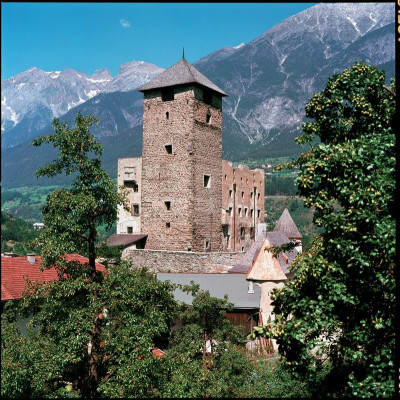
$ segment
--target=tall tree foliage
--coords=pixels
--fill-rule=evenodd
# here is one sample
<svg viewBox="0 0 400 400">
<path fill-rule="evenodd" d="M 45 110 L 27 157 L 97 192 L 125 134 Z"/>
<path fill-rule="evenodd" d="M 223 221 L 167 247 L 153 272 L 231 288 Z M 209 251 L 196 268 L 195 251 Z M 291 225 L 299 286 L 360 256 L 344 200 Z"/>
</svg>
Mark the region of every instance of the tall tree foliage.
<svg viewBox="0 0 400 400">
<path fill-rule="evenodd" d="M 299 257 L 291 266 L 296 270 L 293 280 L 274 295 L 274 312 L 277 317 L 272 328 L 261 330 L 260 334 L 276 336 L 280 352 L 296 374 L 314 373 L 326 359 L 332 366 L 331 385 L 324 386 L 331 393 L 358 396 L 387 396 L 393 394 L 394 384 L 395 244 L 394 194 L 395 190 L 395 94 L 394 80 L 391 88 L 385 87 L 385 72 L 360 62 L 329 79 L 323 91 L 314 95 L 306 106 L 306 116 L 313 120 L 303 124 L 304 134 L 297 139 L 297 143 L 310 143 L 312 150 L 299 156 L 296 162 L 300 168 L 297 184 L 301 196 L 305 197 L 305 206 L 315 206 L 314 223 L 323 228 L 323 233 L 314 243 L 309 252 Z M 321 144 L 312 143 L 316 136 Z"/>
<path fill-rule="evenodd" d="M 75 119 L 76 126 L 72 129 L 57 119 L 52 120 L 56 134 L 35 139 L 32 145 L 39 146 L 45 143 L 50 143 L 59 148 L 59 158 L 37 170 L 37 176 L 56 176 L 61 173 L 76 174 L 71 189 L 57 190 L 47 197 L 47 204 L 43 210 L 45 224 L 48 228 L 37 241 L 42 244 L 43 268 L 56 267 L 59 280 L 47 283 L 28 282 L 23 305 L 27 312 L 39 307 L 39 313 L 33 317 L 32 323 L 52 348 L 51 369 L 44 363 L 41 367 L 47 371 L 46 389 L 50 395 L 55 393 L 53 388 L 69 382 L 76 391 L 85 397 L 93 398 L 102 394 L 111 397 L 142 396 L 152 390 L 153 359 L 150 350 L 159 336 L 168 331 L 173 313 L 174 303 L 171 286 L 158 281 L 146 271 L 131 272 L 129 265 L 123 265 L 101 273 L 95 269 L 97 226 L 104 223 L 110 226 L 115 222 L 117 204 L 123 204 L 124 198 L 102 167 L 100 158 L 102 147 L 89 132 L 90 125 L 98 120 L 89 115 L 85 117 L 78 113 Z M 66 253 L 88 254 L 89 262 L 84 265 L 77 262 L 66 262 Z"/>
</svg>

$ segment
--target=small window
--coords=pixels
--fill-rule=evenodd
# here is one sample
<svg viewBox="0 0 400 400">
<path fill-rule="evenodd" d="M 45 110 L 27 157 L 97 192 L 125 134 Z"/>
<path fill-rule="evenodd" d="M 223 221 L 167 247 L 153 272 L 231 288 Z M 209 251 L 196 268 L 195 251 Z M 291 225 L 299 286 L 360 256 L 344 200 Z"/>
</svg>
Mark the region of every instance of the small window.
<svg viewBox="0 0 400 400">
<path fill-rule="evenodd" d="M 260 185 L 262 185 L 262 181 L 260 179 Z"/>
<path fill-rule="evenodd" d="M 242 246 L 241 249 L 242 252 L 244 252 L 244 246 Z"/>
<path fill-rule="evenodd" d="M 211 114 L 207 113 L 206 117 L 206 121 L 208 125 L 211 121 Z"/>
<path fill-rule="evenodd" d="M 212 93 L 210 91 L 206 90 L 204 90 L 203 93 L 203 102 L 207 104 L 211 105 L 212 99 Z"/>
<path fill-rule="evenodd" d="M 250 227 L 250 238 L 252 238 L 253 240 L 254 236 L 254 227 Z"/>
<path fill-rule="evenodd" d="M 211 178 L 210 180 L 211 176 L 209 175 L 204 175 L 204 187 L 206 188 L 210 188 L 210 182 Z"/>
<path fill-rule="evenodd" d="M 240 235 L 241 239 L 245 239 L 245 227 L 241 227 L 240 230 Z"/>
<path fill-rule="evenodd" d="M 245 217 L 249 216 L 248 215 L 248 209 L 249 208 L 245 207 Z"/>
<path fill-rule="evenodd" d="M 248 179 L 246 179 L 246 184 L 248 184 Z"/>
<path fill-rule="evenodd" d="M 168 154 L 172 154 L 172 146 L 171 144 L 167 144 L 166 146 L 165 144 L 165 149 L 167 153 Z"/>
<path fill-rule="evenodd" d="M 205 239 L 204 244 L 204 249 L 206 250 L 210 250 L 211 246 L 211 242 L 210 239 Z"/>
<path fill-rule="evenodd" d="M 244 199 L 244 193 L 246 192 L 242 191 L 241 194 L 242 199 Z"/>
<path fill-rule="evenodd" d="M 171 205 L 171 201 L 166 201 L 164 202 L 165 206 L 165 208 L 168 212 L 170 209 Z"/>
<path fill-rule="evenodd" d="M 129 189 L 133 189 L 134 192 L 138 192 L 138 184 L 134 181 L 124 181 L 124 186 Z"/>
<path fill-rule="evenodd" d="M 229 216 L 232 216 L 233 215 L 233 211 L 232 207 L 229 207 L 228 214 L 229 212 Z"/>
<path fill-rule="evenodd" d="M 257 218 L 260 218 L 261 210 L 257 210 Z"/>
<path fill-rule="evenodd" d="M 169 119 L 169 113 L 167 110 L 166 115 L 166 119 Z"/>
<path fill-rule="evenodd" d="M 233 190 L 229 190 L 229 197 L 232 198 L 233 196 Z"/>
<path fill-rule="evenodd" d="M 252 200 L 253 196 L 253 192 L 250 193 L 250 197 Z"/>
<path fill-rule="evenodd" d="M 163 102 L 167 101 L 171 101 L 174 100 L 174 89 L 172 88 L 165 88 L 163 89 L 162 90 L 162 100 Z"/>
<path fill-rule="evenodd" d="M 127 227 L 127 233 L 129 234 L 133 233 L 133 227 Z"/>
<path fill-rule="evenodd" d="M 170 222 L 167 222 L 166 224 L 166 228 L 170 228 Z"/>
<path fill-rule="evenodd" d="M 131 215 L 134 216 L 138 216 L 139 214 L 139 204 L 132 204 L 131 207 Z"/>
<path fill-rule="evenodd" d="M 252 210 L 251 208 L 250 213 L 251 219 L 253 217 L 254 213 L 253 208 Z"/>
<path fill-rule="evenodd" d="M 238 207 L 238 212 L 239 216 L 241 216 L 242 208 L 240 207 Z"/>
<path fill-rule="evenodd" d="M 260 193 L 258 193 L 257 198 L 258 199 L 260 199 Z"/>
<path fill-rule="evenodd" d="M 226 180 L 227 180 L 227 176 L 226 173 L 224 177 L 225 179 Z"/>
</svg>

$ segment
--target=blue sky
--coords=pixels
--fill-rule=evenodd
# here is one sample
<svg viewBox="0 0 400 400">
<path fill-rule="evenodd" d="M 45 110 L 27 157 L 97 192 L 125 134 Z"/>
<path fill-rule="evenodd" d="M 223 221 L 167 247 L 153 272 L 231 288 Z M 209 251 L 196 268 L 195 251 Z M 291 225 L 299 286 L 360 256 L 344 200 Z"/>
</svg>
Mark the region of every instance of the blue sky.
<svg viewBox="0 0 400 400">
<path fill-rule="evenodd" d="M 185 47 L 185 58 L 191 63 L 222 47 L 238 45 L 243 42 L 248 43 L 284 19 L 316 4 L 317 3 L 1 3 L 1 79 L 7 79 L 34 66 L 46 71 L 63 70 L 67 68 L 75 69 L 91 75 L 97 69 L 108 68 L 114 77 L 118 72 L 120 65 L 133 60 L 150 62 L 166 69 L 182 58 L 182 48 Z"/>
</svg>

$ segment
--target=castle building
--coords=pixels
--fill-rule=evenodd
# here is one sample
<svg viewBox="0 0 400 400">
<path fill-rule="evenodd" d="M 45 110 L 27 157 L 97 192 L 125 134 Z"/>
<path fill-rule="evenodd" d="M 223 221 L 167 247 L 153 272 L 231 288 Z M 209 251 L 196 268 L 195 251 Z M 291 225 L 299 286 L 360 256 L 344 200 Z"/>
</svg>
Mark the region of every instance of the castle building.
<svg viewBox="0 0 400 400">
<path fill-rule="evenodd" d="M 141 240 L 136 243 L 139 249 L 202 252 L 241 252 L 249 249 L 264 226 L 264 171 L 260 169 L 251 170 L 246 166 L 234 166 L 232 162 L 222 160 L 222 98 L 228 95 L 183 58 L 138 90 L 144 93 L 143 106 L 143 140 L 142 157 L 118 159 L 118 185 L 123 185 L 128 189 L 129 212 L 122 207 L 118 208 L 117 235 L 133 234 Z"/>
</svg>

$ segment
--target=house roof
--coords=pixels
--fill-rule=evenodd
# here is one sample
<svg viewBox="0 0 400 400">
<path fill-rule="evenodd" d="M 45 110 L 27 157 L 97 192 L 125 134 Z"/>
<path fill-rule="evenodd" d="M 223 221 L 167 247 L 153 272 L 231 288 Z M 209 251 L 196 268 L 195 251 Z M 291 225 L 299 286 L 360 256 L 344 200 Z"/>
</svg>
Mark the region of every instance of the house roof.
<svg viewBox="0 0 400 400">
<path fill-rule="evenodd" d="M 145 234 L 114 234 L 108 238 L 106 242 L 108 246 L 115 245 L 129 245 L 134 243 L 148 236 Z"/>
<path fill-rule="evenodd" d="M 274 231 L 283 231 L 287 236 L 290 239 L 294 238 L 298 239 L 302 238 L 302 236 L 298 229 L 289 212 L 286 206 L 274 229 Z"/>
<path fill-rule="evenodd" d="M 227 96 L 227 94 L 196 69 L 193 65 L 183 58 L 180 61 L 161 73 L 152 80 L 140 88 L 139 91 L 143 92 L 148 90 L 161 88 L 190 83 L 197 83 L 218 93 L 223 96 Z"/>
<path fill-rule="evenodd" d="M 25 285 L 24 276 L 33 281 L 40 282 L 47 282 L 57 280 L 58 276 L 55 268 L 52 268 L 41 271 L 39 267 L 42 261 L 42 257 L 35 255 L 36 263 L 30 264 L 26 256 L 21 257 L 1 257 L 1 300 L 16 300 L 21 299 L 21 293 L 23 290 Z M 81 263 L 88 263 L 88 259 L 77 254 L 68 254 L 66 257 L 67 261 L 77 261 Z M 105 271 L 106 269 L 102 264 L 96 263 L 96 269 L 99 271 Z"/>
<path fill-rule="evenodd" d="M 249 284 L 244 274 L 228 274 L 224 273 L 218 274 L 170 273 L 157 273 L 157 279 L 164 281 L 168 280 L 173 283 L 177 283 L 187 285 L 192 281 L 199 285 L 201 289 L 209 291 L 211 296 L 223 299 L 225 294 L 229 295 L 227 300 L 234 304 L 234 308 L 238 309 L 259 308 L 260 304 L 260 300 L 261 288 L 255 284 L 253 287 L 254 293 L 248 293 Z M 175 299 L 190 304 L 194 298 L 190 295 L 177 289 L 174 292 Z"/>
</svg>

